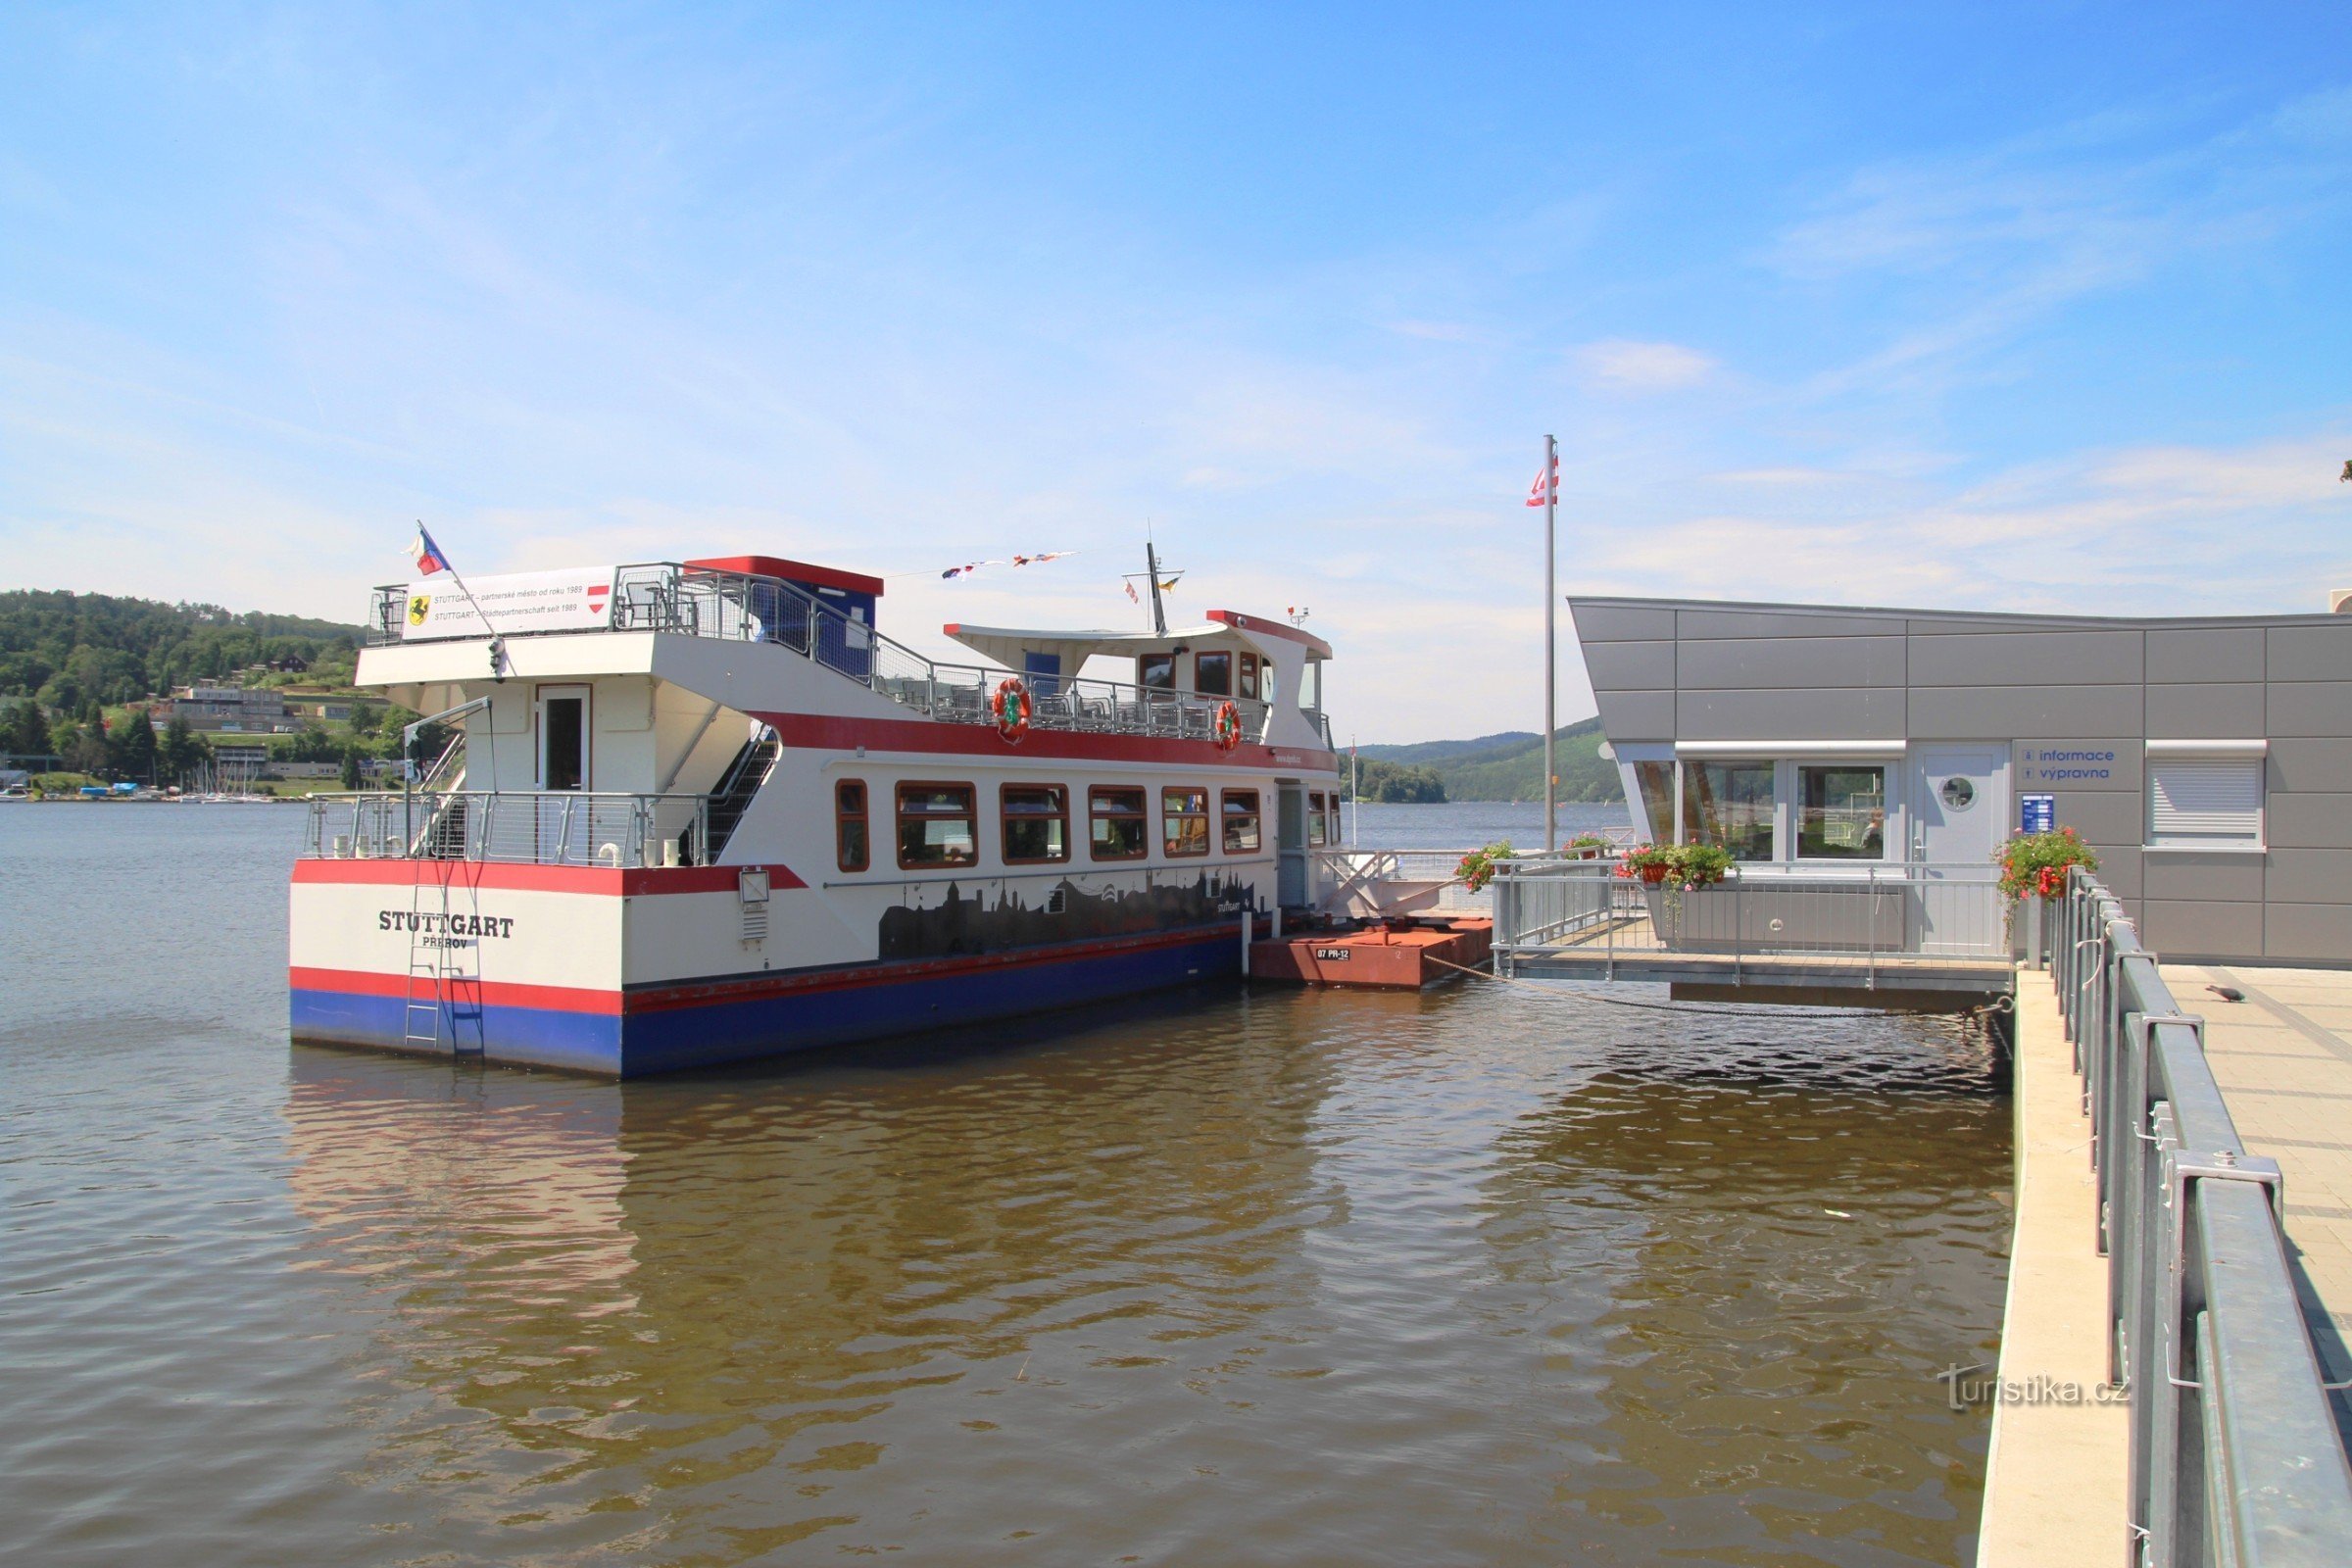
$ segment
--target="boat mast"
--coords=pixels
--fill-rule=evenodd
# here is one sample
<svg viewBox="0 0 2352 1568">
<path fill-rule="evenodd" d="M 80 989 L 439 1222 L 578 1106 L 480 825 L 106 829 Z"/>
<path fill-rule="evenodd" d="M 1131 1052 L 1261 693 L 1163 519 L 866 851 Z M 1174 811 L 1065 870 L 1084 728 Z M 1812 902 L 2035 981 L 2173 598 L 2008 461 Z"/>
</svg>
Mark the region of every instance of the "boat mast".
<svg viewBox="0 0 2352 1568">
<path fill-rule="evenodd" d="M 1164 637 L 1168 634 L 1162 600 L 1159 575 L 1160 566 L 1156 557 L 1154 545 L 1148 535 L 1147 544 L 1148 575 L 1151 593 L 1151 603 L 1155 636 Z"/>
</svg>

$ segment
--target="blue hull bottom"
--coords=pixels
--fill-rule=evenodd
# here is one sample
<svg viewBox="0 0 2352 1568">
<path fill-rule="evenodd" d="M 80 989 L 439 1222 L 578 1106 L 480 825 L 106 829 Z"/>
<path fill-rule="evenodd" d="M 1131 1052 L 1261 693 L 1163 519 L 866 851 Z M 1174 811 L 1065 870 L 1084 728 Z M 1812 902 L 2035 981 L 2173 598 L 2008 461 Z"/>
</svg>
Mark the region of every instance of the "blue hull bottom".
<svg viewBox="0 0 2352 1568">
<path fill-rule="evenodd" d="M 745 1060 L 820 1047 L 973 1024 L 1108 1000 L 1240 973 L 1238 937 L 1230 928 L 1196 938 L 1055 958 L 1044 955 L 1012 964 L 890 978 L 873 971 L 849 971 L 838 984 L 798 988 L 767 996 L 666 997 L 654 1005 L 615 1012 L 571 1011 L 503 1004 L 455 1005 L 443 1013 L 436 1054 L 449 1054 L 453 1029 L 467 1052 L 480 1050 L 482 1059 L 625 1078 Z M 401 997 L 301 988 L 291 992 L 291 1033 L 296 1040 L 424 1053 L 429 1048 L 406 1040 L 406 1004 Z"/>
</svg>

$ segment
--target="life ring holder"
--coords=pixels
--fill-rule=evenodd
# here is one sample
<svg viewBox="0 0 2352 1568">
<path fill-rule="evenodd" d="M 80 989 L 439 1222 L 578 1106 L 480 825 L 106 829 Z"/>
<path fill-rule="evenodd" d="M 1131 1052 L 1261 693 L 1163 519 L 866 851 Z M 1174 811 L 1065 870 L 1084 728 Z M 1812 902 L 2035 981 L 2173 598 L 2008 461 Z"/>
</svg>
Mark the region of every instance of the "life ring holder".
<svg viewBox="0 0 2352 1568">
<path fill-rule="evenodd" d="M 1212 718 L 1211 738 L 1218 750 L 1229 753 L 1237 749 L 1242 739 L 1243 725 L 1238 709 L 1232 701 L 1225 701 L 1218 707 Z"/>
<path fill-rule="evenodd" d="M 1028 732 L 1033 711 L 1033 701 L 1024 683 L 1017 677 L 1008 677 L 998 685 L 990 701 L 990 711 L 1000 737 L 1008 745 L 1018 745 Z"/>
</svg>

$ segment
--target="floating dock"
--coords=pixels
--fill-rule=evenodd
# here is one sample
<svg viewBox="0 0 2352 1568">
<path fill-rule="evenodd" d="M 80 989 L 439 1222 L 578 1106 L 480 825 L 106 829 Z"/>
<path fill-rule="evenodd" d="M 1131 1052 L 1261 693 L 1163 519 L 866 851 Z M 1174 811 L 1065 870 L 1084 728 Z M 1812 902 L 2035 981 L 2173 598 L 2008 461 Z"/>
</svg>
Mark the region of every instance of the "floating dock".
<svg viewBox="0 0 2352 1568">
<path fill-rule="evenodd" d="M 1309 932 L 1251 944 L 1248 971 L 1252 978 L 1313 986 L 1416 990 L 1440 981 L 1459 978 L 1461 968 L 1483 969 L 1489 962 L 1494 923 L 1486 918 L 1466 917 L 1397 928 L 1374 926 L 1367 929 Z"/>
</svg>

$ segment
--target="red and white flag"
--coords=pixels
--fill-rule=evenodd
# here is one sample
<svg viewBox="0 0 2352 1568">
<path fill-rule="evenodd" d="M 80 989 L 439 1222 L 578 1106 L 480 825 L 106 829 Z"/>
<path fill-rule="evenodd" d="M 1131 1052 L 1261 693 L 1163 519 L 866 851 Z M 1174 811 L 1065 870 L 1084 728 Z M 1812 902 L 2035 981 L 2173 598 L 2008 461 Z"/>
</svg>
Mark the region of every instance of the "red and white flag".
<svg viewBox="0 0 2352 1568">
<path fill-rule="evenodd" d="M 1132 602 L 1140 604 L 1141 599 L 1132 581 L 1124 583 L 1126 593 Z"/>
<path fill-rule="evenodd" d="M 1543 507 L 1556 498 L 1558 475 L 1557 458 L 1555 454 L 1539 473 L 1531 486 L 1530 492 L 1524 504 L 1529 507 Z"/>
</svg>

